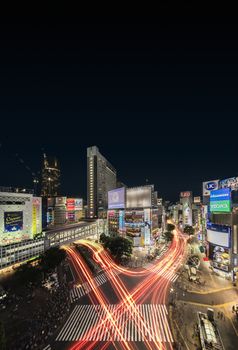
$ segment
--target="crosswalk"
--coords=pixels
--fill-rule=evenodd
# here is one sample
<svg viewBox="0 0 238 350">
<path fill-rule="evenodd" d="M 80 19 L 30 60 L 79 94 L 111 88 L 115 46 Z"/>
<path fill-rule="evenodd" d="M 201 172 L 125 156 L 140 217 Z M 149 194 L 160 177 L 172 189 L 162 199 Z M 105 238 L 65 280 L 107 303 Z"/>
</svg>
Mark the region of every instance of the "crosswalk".
<svg viewBox="0 0 238 350">
<path fill-rule="evenodd" d="M 43 350 L 51 350 L 51 345 L 47 345 Z"/>
<path fill-rule="evenodd" d="M 82 297 L 91 292 L 92 289 L 91 288 L 90 284 L 87 282 L 86 282 L 79 286 L 80 287 L 74 286 L 70 291 L 70 302 L 73 303 Z M 94 278 L 93 280 L 97 287 L 107 282 L 109 278 L 105 273 L 102 273 Z M 115 275 L 117 275 L 121 272 L 117 271 L 114 271 L 113 274 Z"/>
<path fill-rule="evenodd" d="M 173 342 L 172 336 L 168 322 L 168 312 L 165 305 L 153 304 L 138 304 L 134 307 L 129 309 L 123 310 L 115 304 L 111 304 L 106 306 L 98 305 L 76 305 L 68 319 L 58 335 L 55 341 L 77 341 L 81 340 L 90 341 L 133 341 L 137 342 L 150 341 Z M 108 313 L 113 314 L 114 323 L 107 317 Z M 106 318 L 107 320 L 103 322 Z"/>
<path fill-rule="evenodd" d="M 160 276 L 172 282 L 173 284 L 178 279 L 179 275 L 178 273 L 175 273 L 175 270 L 171 270 L 171 271 L 158 272 Z M 146 268 L 150 270 L 150 269 L 156 265 L 152 264 L 149 266 L 148 264 Z"/>
</svg>

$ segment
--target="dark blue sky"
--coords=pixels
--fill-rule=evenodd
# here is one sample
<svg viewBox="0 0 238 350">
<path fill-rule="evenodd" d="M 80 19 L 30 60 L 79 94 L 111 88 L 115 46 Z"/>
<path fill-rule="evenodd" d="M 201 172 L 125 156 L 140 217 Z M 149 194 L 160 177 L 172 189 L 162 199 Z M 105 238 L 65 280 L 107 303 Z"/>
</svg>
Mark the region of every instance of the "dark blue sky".
<svg viewBox="0 0 238 350">
<path fill-rule="evenodd" d="M 201 181 L 237 175 L 237 120 L 238 70 L 237 27 L 231 18 L 224 19 L 180 17 L 179 22 L 171 17 L 123 20 L 101 18 L 101 23 L 90 18 L 78 18 L 52 21 L 37 23 L 19 23 L 7 18 L 1 23 L 0 110 L 1 119 L 0 152 L 1 169 L 0 176 L 0 185 L 21 185 L 31 187 L 31 174 L 16 160 L 15 153 L 19 154 L 35 172 L 41 168 L 42 148 L 47 153 L 58 157 L 62 172 L 61 194 L 86 194 L 86 147 L 95 144 L 117 169 L 120 179 L 130 186 L 144 184 L 146 178 L 155 185 L 160 194 L 166 199 L 177 200 L 180 190 L 192 190 L 196 194 L 201 193 Z"/>
</svg>

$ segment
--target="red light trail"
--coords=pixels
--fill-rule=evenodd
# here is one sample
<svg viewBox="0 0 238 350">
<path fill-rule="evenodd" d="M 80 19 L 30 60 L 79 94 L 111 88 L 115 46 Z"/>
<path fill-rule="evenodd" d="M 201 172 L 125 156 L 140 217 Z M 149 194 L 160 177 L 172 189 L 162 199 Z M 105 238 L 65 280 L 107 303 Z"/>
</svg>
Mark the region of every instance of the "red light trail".
<svg viewBox="0 0 238 350">
<path fill-rule="evenodd" d="M 146 269 L 130 270 L 115 264 L 108 252 L 103 249 L 102 246 L 96 243 L 83 240 L 79 243 L 86 246 L 92 251 L 94 260 L 105 270 L 112 287 L 120 302 L 111 310 L 109 301 L 104 293 L 98 287 L 88 267 L 85 262 L 77 252 L 73 248 L 65 247 L 66 250 L 75 269 L 79 276 L 83 276 L 90 286 L 92 291 L 89 295 L 92 305 L 99 305 L 103 310 L 103 315 L 97 325 L 90 329 L 84 339 L 93 338 L 101 330 L 110 335 L 112 340 L 102 345 L 101 349 L 106 349 L 112 343 L 115 349 L 137 349 L 137 342 L 128 342 L 123 330 L 121 323 L 121 318 L 126 314 L 134 323 L 137 329 L 143 329 L 147 336 L 143 341 L 147 350 L 160 349 L 173 349 L 172 343 L 173 341 L 169 325 L 163 325 L 167 341 L 166 345 L 162 340 L 155 336 L 152 329 L 154 324 L 158 325 L 165 320 L 167 320 L 166 309 L 161 308 L 163 319 L 162 321 L 156 313 L 152 315 L 150 323 L 146 322 L 142 315 L 138 310 L 138 305 L 143 304 L 149 298 L 150 304 L 157 305 L 162 305 L 166 304 L 167 299 L 172 278 L 181 265 L 185 255 L 185 250 L 186 238 L 177 230 L 175 230 L 174 238 L 167 252 L 153 265 Z M 134 277 L 138 276 L 144 278 L 130 293 L 122 280 L 114 271 L 119 271 L 122 275 Z M 87 340 L 79 340 L 69 349 L 74 350 L 84 349 L 91 350 L 96 348 L 97 341 L 88 342 Z M 112 339 L 116 337 L 123 340 L 119 344 Z"/>
</svg>

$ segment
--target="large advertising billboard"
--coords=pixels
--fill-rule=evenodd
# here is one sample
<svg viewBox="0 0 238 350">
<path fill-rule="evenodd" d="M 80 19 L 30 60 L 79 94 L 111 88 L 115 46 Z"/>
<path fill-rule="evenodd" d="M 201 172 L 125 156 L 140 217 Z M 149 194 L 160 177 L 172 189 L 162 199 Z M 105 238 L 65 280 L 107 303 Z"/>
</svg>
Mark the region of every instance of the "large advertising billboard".
<svg viewBox="0 0 238 350">
<path fill-rule="evenodd" d="M 125 212 L 124 210 L 120 210 L 119 213 L 119 233 L 121 234 L 125 233 Z"/>
<path fill-rule="evenodd" d="M 192 196 L 192 192 L 190 191 L 183 191 L 185 192 L 180 192 L 180 198 L 187 198 Z"/>
<path fill-rule="evenodd" d="M 108 192 L 108 209 L 121 209 L 125 208 L 125 188 L 123 187 L 121 188 L 114 189 Z"/>
<path fill-rule="evenodd" d="M 56 197 L 55 200 L 55 205 L 65 205 L 66 203 L 67 198 L 65 197 Z"/>
<path fill-rule="evenodd" d="M 151 207 L 152 197 L 152 187 L 150 186 L 141 186 L 143 187 L 139 187 L 131 188 L 127 189 L 126 198 L 126 207 L 129 208 L 142 208 Z"/>
<path fill-rule="evenodd" d="M 210 181 L 203 182 L 203 196 L 210 196 L 210 192 L 214 190 L 218 190 L 219 180 L 212 180 Z"/>
<path fill-rule="evenodd" d="M 4 212 L 4 228 L 5 232 L 14 232 L 23 230 L 23 212 L 21 211 L 16 211 L 12 212 Z"/>
<path fill-rule="evenodd" d="M 201 203 L 201 197 L 200 196 L 196 196 L 195 198 L 194 196 L 194 203 Z"/>
<path fill-rule="evenodd" d="M 230 189 L 226 188 L 225 189 L 221 189 L 213 191 L 211 191 L 210 198 L 210 211 L 213 212 L 230 212 L 231 210 L 231 200 Z"/>
<path fill-rule="evenodd" d="M 230 188 L 231 191 L 235 190 L 236 192 L 238 189 L 238 177 L 230 177 L 232 178 L 223 179 L 225 180 L 220 180 L 219 184 L 219 188 Z"/>
<path fill-rule="evenodd" d="M 185 200 L 183 203 L 182 209 L 183 221 L 183 225 L 186 226 L 192 226 L 192 210 L 189 200 Z"/>
<path fill-rule="evenodd" d="M 149 209 L 144 209 L 144 241 L 144 245 L 150 245 L 151 235 L 151 210 Z"/>
<path fill-rule="evenodd" d="M 41 202 L 41 197 L 33 197 L 32 202 L 33 206 L 32 207 L 32 231 L 33 235 L 40 233 L 41 233 L 42 229 L 42 219 Z"/>
<path fill-rule="evenodd" d="M 75 210 L 77 211 L 78 210 L 82 210 L 83 208 L 83 199 L 81 198 L 75 198 Z"/>
<path fill-rule="evenodd" d="M 220 245 L 209 244 L 209 257 L 212 261 L 212 266 L 217 269 L 227 272 L 229 271 L 230 261 L 229 249 L 228 248 L 219 246 Z"/>
<path fill-rule="evenodd" d="M 217 245 L 228 248 L 230 247 L 231 231 L 231 227 L 229 226 L 215 224 L 211 223 L 207 223 L 207 241 L 212 244 Z"/>
<path fill-rule="evenodd" d="M 68 211 L 73 211 L 82 210 L 83 208 L 83 199 L 79 198 L 67 198 L 66 202 L 67 210 Z"/>
<path fill-rule="evenodd" d="M 67 208 L 67 211 L 74 211 L 75 209 L 75 199 L 73 198 L 67 198 L 66 204 Z"/>
</svg>

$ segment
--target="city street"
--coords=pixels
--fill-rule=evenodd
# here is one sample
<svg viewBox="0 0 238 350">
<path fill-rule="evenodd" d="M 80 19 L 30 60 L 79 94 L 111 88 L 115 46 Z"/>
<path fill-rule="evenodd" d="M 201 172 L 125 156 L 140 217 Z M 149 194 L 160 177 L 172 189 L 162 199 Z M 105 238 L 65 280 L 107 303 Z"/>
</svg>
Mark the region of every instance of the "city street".
<svg viewBox="0 0 238 350">
<path fill-rule="evenodd" d="M 167 252 L 153 263 L 147 264 L 146 268 L 130 269 L 117 266 L 111 259 L 107 252 L 95 243 L 85 241 L 81 242 L 94 252 L 94 258 L 105 271 L 98 276 L 93 278 L 85 262 L 73 248 L 67 248 L 67 252 L 70 258 L 74 270 L 78 272 L 79 276 L 84 276 L 85 282 L 77 287 L 78 291 L 72 290 L 71 294 L 72 310 L 68 319 L 62 327 L 52 344 L 53 349 L 134 349 L 172 349 L 174 341 L 169 324 L 168 313 L 168 295 L 172 286 L 178 276 L 176 272 L 180 268 L 184 258 L 186 239 L 176 230 L 174 239 Z"/>
<path fill-rule="evenodd" d="M 214 317 L 220 333 L 225 349 L 237 350 L 238 328 L 238 324 L 237 320 L 232 312 L 232 306 L 236 304 L 238 299 L 238 291 L 237 287 L 232 285 L 231 281 L 217 274 L 214 274 L 210 268 L 210 262 L 203 260 L 201 252 L 200 255 L 201 263 L 198 270 L 199 278 L 204 282 L 201 284 L 195 284 L 188 280 L 188 275 L 186 270 L 181 273 L 175 284 L 171 299 L 173 302 L 170 310 L 173 321 L 173 328 L 177 338 L 183 344 L 186 349 L 193 350 L 200 346 L 200 341 L 196 333 L 196 326 L 198 319 L 198 312 L 202 312 L 207 313 L 207 309 L 210 308 L 214 310 Z M 192 245 L 195 252 L 200 252 L 196 248 L 196 242 Z"/>
</svg>

